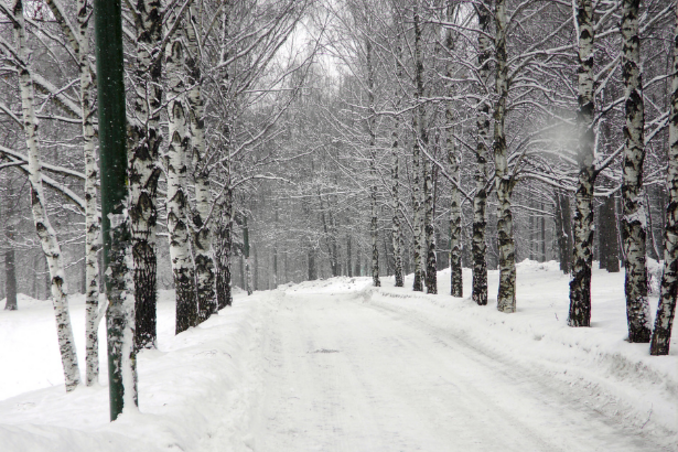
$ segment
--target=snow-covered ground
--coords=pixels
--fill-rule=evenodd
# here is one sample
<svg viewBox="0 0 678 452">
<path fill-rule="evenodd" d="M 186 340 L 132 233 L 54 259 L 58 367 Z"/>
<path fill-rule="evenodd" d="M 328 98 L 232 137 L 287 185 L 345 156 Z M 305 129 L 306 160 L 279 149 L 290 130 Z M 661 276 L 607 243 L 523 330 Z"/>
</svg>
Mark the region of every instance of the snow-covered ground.
<svg viewBox="0 0 678 452">
<path fill-rule="evenodd" d="M 371 278 L 341 278 L 281 286 L 278 290 L 237 295 L 233 306 L 196 328 L 174 337 L 174 308 L 171 291 L 161 293 L 159 308 L 159 351 L 143 351 L 139 357 L 140 412 L 126 411 L 117 422 L 109 423 L 105 370 L 99 386 L 65 394 L 51 304 L 21 296 L 17 312 L 0 311 L 0 452 L 29 451 L 305 451 L 316 450 L 385 451 L 511 451 L 678 451 L 678 338 L 674 332 L 670 357 L 650 357 L 647 345 L 627 343 L 622 274 L 594 270 L 592 328 L 567 328 L 568 280 L 553 262 L 542 264 L 527 261 L 518 265 L 518 312 L 509 315 L 496 312 L 492 298 L 488 307 L 475 306 L 472 300 L 412 293 L 409 278 L 404 289 L 394 289 L 392 279 L 382 279 L 383 288 L 371 288 Z M 82 366 L 84 370 L 84 297 L 71 297 L 71 312 Z M 449 291 L 449 270 L 438 273 L 440 293 Z M 490 272 L 490 295 L 496 292 L 497 272 Z M 470 292 L 470 271 L 464 271 L 464 290 Z M 101 369 L 106 368 L 103 342 Z"/>
</svg>

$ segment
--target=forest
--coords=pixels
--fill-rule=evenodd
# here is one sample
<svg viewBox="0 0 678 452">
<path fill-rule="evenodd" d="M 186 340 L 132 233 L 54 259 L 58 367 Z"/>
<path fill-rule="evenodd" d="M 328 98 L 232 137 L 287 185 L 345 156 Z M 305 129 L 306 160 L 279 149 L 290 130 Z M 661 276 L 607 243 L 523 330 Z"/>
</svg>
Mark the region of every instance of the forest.
<svg viewBox="0 0 678 452">
<path fill-rule="evenodd" d="M 109 55 L 98 53 L 94 21 L 107 22 L 89 0 L 0 0 L 0 230 L 0 299 L 6 298 L 5 310 L 21 310 L 17 293 L 53 301 L 67 391 L 99 379 L 98 327 L 108 310 L 109 332 L 116 330 L 121 367 L 113 370 L 125 382 L 126 396 L 136 397 L 135 354 L 156 347 L 158 290 L 175 289 L 177 335 L 218 314 L 228 315 L 236 286 L 247 292 L 274 289 L 285 284 L 347 276 L 369 276 L 376 288 L 387 277 L 403 290 L 465 297 L 508 314 L 517 311 L 516 264 L 528 259 L 540 262 L 556 261 L 569 279 L 569 326 L 591 327 L 593 265 L 612 273 L 624 271 L 628 343 L 647 343 L 650 355 L 668 355 L 678 290 L 678 1 L 667 0 L 122 0 L 121 27 L 127 161 L 124 205 L 116 216 L 102 214 L 99 132 L 102 111 L 96 98 L 110 81 L 98 72 Z M 86 368 L 81 382 L 68 307 L 69 294 L 86 293 Z M 124 231 L 124 247 L 116 271 L 105 269 L 102 224 Z M 121 272 L 119 317 L 111 315 L 116 303 L 105 285 L 115 271 Z M 488 293 L 488 269 L 499 270 L 498 293 Z M 472 285 L 464 288 L 461 269 L 472 268 Z M 650 296 L 660 297 L 656 314 L 650 310 Z M 438 280 L 438 271 L 449 267 L 449 280 Z M 402 287 L 412 273 L 412 286 Z"/>
</svg>

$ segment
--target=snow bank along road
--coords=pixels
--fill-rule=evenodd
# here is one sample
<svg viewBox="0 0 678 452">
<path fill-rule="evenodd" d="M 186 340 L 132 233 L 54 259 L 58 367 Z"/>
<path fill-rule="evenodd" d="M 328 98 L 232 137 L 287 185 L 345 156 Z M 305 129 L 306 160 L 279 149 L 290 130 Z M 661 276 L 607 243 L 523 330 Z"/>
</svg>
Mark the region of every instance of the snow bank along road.
<svg viewBox="0 0 678 452">
<path fill-rule="evenodd" d="M 158 306 L 158 349 L 139 353 L 139 411 L 126 411 L 114 424 L 108 421 L 108 391 L 105 371 L 100 384 L 65 394 L 51 303 L 21 298 L 19 311 L 0 311 L 0 452 L 233 452 L 382 451 L 395 452 L 496 451 L 547 452 L 551 451 L 678 452 L 678 332 L 674 330 L 671 356 L 649 357 L 646 344 L 627 344 L 622 274 L 594 270 L 592 293 L 595 300 L 592 328 L 571 328 L 566 325 L 569 278 L 559 272 L 557 263 L 522 262 L 518 265 L 519 312 L 509 315 L 497 312 L 491 299 L 489 306 L 479 307 L 470 300 L 411 292 L 411 276 L 403 289 L 394 288 L 392 279 L 384 280 L 382 289 L 371 288 L 371 278 L 337 278 L 283 286 L 273 291 L 236 294 L 234 305 L 195 328 L 174 336 L 174 293 L 162 290 Z M 84 296 L 73 296 L 72 315 L 79 351 L 84 349 Z M 105 341 L 101 341 L 101 368 L 106 370 Z M 489 271 L 490 287 L 496 287 L 497 271 Z M 472 273 L 464 269 L 465 287 L 470 287 Z M 449 270 L 439 272 L 440 281 L 449 281 Z"/>
<path fill-rule="evenodd" d="M 467 451 L 650 451 L 673 450 L 673 446 L 657 444 L 641 431 L 625 428 L 615 419 L 588 408 L 580 400 L 588 394 L 535 368 L 530 368 L 476 346 L 454 332 L 438 328 L 424 316 L 413 315 L 392 305 L 366 302 L 371 297 L 369 289 L 362 293 L 335 295 L 289 291 L 270 298 L 268 309 L 263 309 L 261 360 L 263 378 L 249 447 L 256 451 Z"/>
</svg>

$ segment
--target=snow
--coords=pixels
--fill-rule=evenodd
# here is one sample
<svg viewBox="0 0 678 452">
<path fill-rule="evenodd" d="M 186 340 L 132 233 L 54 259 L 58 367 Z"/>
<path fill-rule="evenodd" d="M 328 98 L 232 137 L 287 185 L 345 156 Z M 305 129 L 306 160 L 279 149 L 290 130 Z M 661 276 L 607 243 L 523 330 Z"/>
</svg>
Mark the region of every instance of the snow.
<svg viewBox="0 0 678 452">
<path fill-rule="evenodd" d="M 278 290 L 235 295 L 234 305 L 201 325 L 174 337 L 174 293 L 161 290 L 158 311 L 158 349 L 139 354 L 139 411 L 127 410 L 115 423 L 109 423 L 105 340 L 100 340 L 102 374 L 99 385 L 66 394 L 51 303 L 19 296 L 19 311 L 0 311 L 0 451 L 194 451 L 417 450 L 551 450 L 678 451 L 678 339 L 674 331 L 670 356 L 650 357 L 647 344 L 627 343 L 622 273 L 612 274 L 594 269 L 592 327 L 576 329 L 566 326 L 569 278 L 558 271 L 557 263 L 518 263 L 517 313 L 506 314 L 496 311 L 497 271 L 489 271 L 490 305 L 480 308 L 469 299 L 411 292 L 411 274 L 404 288 L 394 288 L 392 278 L 382 278 L 383 288 L 371 288 L 371 278 L 337 278 L 279 286 Z M 82 370 L 84 366 L 84 295 L 70 296 L 71 315 Z M 439 293 L 449 290 L 449 269 L 439 273 Z M 471 273 L 464 269 L 464 289 L 469 296 Z"/>
</svg>

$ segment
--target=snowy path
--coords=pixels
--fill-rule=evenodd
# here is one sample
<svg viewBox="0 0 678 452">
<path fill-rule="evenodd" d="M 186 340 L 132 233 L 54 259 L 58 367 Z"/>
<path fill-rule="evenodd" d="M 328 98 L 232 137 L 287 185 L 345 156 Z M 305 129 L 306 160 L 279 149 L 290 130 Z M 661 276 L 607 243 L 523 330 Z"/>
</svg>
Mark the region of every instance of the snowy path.
<svg viewBox="0 0 678 452">
<path fill-rule="evenodd" d="M 252 448 L 257 452 L 312 451 L 522 451 L 638 451 L 657 450 L 643 438 L 621 430 L 619 426 L 594 411 L 578 408 L 576 389 L 531 369 L 527 369 L 474 347 L 449 332 L 399 311 L 364 303 L 351 297 L 288 292 L 286 296 L 272 300 L 262 325 L 262 391 L 258 403 L 258 419 L 254 419 Z"/>
</svg>

